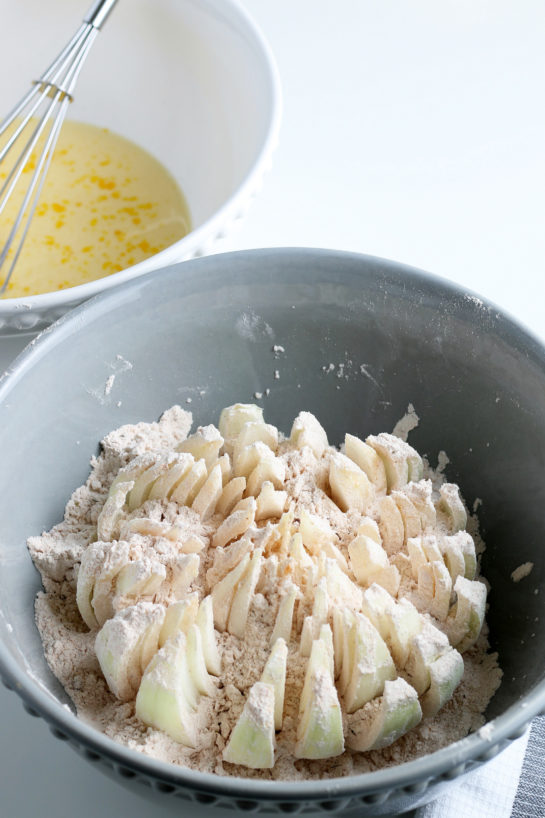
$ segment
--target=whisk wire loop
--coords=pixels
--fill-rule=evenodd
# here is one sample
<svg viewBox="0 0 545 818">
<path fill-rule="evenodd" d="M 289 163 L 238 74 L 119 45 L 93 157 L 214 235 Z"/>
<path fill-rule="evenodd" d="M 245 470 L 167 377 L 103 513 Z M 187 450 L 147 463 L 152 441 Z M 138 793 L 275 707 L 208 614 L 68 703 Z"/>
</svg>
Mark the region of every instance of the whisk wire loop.
<svg viewBox="0 0 545 818">
<path fill-rule="evenodd" d="M 10 233 L 0 254 L 0 271 L 23 220 L 27 209 L 25 222 L 20 239 L 5 280 L 0 290 L 0 294 L 4 293 L 20 254 L 34 215 L 52 157 L 53 153 L 69 102 L 69 98 L 65 97 L 54 121 L 45 145 L 35 169 L 24 199 Z"/>
<path fill-rule="evenodd" d="M 0 166 L 20 139 L 27 139 L 0 187 L 0 215 L 11 197 L 41 138 L 46 138 L 36 163 L 28 187 L 8 236 L 0 250 L 0 276 L 6 263 L 9 267 L 0 288 L 0 297 L 6 292 L 33 218 L 68 107 L 73 98 L 73 93 L 80 71 L 97 34 L 117 0 L 97 0 L 88 12 L 77 32 L 27 93 L 0 124 L 0 138 L 14 124 L 15 128 L 0 151 Z M 13 256 L 8 260 L 8 254 L 18 239 L 18 244 Z M 41 106 L 45 108 L 34 126 Z M 23 136 L 28 128 L 33 128 L 29 136 Z"/>
</svg>

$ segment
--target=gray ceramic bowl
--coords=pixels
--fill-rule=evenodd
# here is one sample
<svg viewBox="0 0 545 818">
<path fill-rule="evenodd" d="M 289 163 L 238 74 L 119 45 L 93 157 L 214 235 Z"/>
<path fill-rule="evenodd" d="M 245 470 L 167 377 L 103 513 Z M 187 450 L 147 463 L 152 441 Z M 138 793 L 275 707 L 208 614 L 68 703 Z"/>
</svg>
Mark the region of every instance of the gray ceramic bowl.
<svg viewBox="0 0 545 818">
<path fill-rule="evenodd" d="M 130 282 L 101 295 L 64 317 L 24 352 L 0 384 L 0 448 L 4 480 L 0 500 L 0 670 L 5 683 L 17 690 L 29 711 L 46 719 L 55 733 L 105 772 L 155 798 L 177 798 L 256 812 L 293 813 L 313 811 L 383 815 L 408 809 L 435 797 L 449 782 L 500 752 L 545 705 L 545 597 L 544 589 L 545 493 L 545 348 L 496 308 L 439 279 L 391 262 L 340 252 L 289 249 L 248 251 L 191 261 Z M 67 497 L 87 476 L 89 459 L 102 435 L 122 423 L 154 419 L 172 403 L 189 404 L 197 422 L 217 417 L 219 409 L 238 400 L 251 401 L 260 392 L 268 420 L 286 430 L 300 408 L 314 412 L 326 427 L 331 441 L 338 444 L 346 428 L 356 434 L 391 429 L 412 401 L 421 419 L 411 442 L 433 460 L 443 448 L 451 458 L 447 476 L 459 483 L 468 502 L 482 497 L 481 524 L 488 544 L 483 571 L 492 583 L 489 618 L 493 647 L 498 650 L 506 678 L 487 712 L 493 728 L 484 735 L 477 733 L 433 755 L 375 773 L 321 782 L 271 783 L 199 774 L 155 761 L 116 744 L 77 719 L 45 662 L 33 618 L 33 600 L 40 581 L 25 549 L 25 538 L 60 521 Z M 118 373 L 111 394 L 104 396 L 105 381 L 118 367 L 118 354 L 134 364 L 131 370 Z M 514 568 L 527 560 L 536 563 L 532 575 L 516 585 L 509 578 Z"/>
</svg>

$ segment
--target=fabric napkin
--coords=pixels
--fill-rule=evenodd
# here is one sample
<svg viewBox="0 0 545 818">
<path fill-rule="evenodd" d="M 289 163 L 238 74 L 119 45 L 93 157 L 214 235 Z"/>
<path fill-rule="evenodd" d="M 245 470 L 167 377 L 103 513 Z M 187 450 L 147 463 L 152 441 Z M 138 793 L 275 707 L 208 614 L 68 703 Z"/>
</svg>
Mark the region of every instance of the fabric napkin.
<svg viewBox="0 0 545 818">
<path fill-rule="evenodd" d="M 545 717 L 537 717 L 528 732 L 510 745 L 494 759 L 472 773 L 442 797 L 415 811 L 415 818 L 545 818 Z"/>
</svg>

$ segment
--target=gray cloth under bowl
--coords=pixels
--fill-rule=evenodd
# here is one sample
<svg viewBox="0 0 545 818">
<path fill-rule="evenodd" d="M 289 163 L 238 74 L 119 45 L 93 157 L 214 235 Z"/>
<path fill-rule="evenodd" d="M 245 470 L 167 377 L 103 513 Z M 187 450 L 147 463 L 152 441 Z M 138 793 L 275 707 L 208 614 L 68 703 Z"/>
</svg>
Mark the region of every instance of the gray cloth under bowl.
<svg viewBox="0 0 545 818">
<path fill-rule="evenodd" d="M 194 260 L 133 281 L 94 299 L 60 320 L 23 354 L 0 384 L 0 447 L 2 478 L 0 497 L 0 671 L 5 682 L 16 689 L 30 710 L 39 714 L 98 768 L 156 799 L 176 797 L 246 811 L 389 814 L 429 801 L 453 780 L 503 749 L 545 705 L 545 594 L 544 589 L 545 493 L 545 349 L 496 308 L 446 282 L 400 265 L 364 256 L 327 251 L 285 249 L 248 251 Z M 412 401 L 421 420 L 410 441 L 435 464 L 440 449 L 449 454 L 448 478 L 459 483 L 469 506 L 481 498 L 479 514 L 487 547 L 482 570 L 492 585 L 488 618 L 493 649 L 498 650 L 505 678 L 488 711 L 491 729 L 417 761 L 362 776 L 303 784 L 221 778 L 176 768 L 123 748 L 79 721 L 45 663 L 33 616 L 33 599 L 41 584 L 25 547 L 25 539 L 59 522 L 71 491 L 88 477 L 89 461 L 103 435 L 123 423 L 155 419 L 174 402 L 192 410 L 196 424 L 217 419 L 220 408 L 237 401 L 261 403 L 269 421 L 285 431 L 302 408 L 317 414 L 332 443 L 339 444 L 346 430 L 359 436 L 391 429 Z M 526 560 L 536 563 L 531 576 L 515 584 L 510 573 Z"/>
</svg>

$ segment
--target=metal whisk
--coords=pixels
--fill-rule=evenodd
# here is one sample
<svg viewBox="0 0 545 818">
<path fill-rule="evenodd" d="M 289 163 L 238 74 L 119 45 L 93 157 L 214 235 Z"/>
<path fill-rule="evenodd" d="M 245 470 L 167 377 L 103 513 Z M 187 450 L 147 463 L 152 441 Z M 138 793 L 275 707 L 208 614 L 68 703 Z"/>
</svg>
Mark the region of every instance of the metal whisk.
<svg viewBox="0 0 545 818">
<path fill-rule="evenodd" d="M 99 31 L 117 0 L 96 0 L 84 18 L 80 27 L 72 39 L 38 80 L 33 81 L 33 87 L 0 124 L 0 138 L 13 124 L 16 128 L 0 151 L 0 170 L 8 155 L 17 154 L 0 190 L 0 214 L 2 213 L 19 180 L 39 140 L 42 136 L 45 141 L 20 208 L 8 236 L 0 249 L 0 281 L 4 268 L 8 267 L 3 283 L 0 287 L 0 297 L 6 291 L 21 251 L 33 217 L 67 109 L 73 98 L 73 93 L 78 76 L 89 51 Z M 18 239 L 13 257 L 6 266 L 8 254 Z"/>
</svg>

